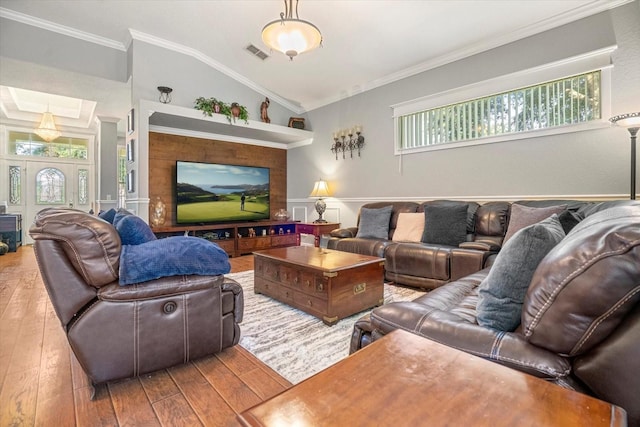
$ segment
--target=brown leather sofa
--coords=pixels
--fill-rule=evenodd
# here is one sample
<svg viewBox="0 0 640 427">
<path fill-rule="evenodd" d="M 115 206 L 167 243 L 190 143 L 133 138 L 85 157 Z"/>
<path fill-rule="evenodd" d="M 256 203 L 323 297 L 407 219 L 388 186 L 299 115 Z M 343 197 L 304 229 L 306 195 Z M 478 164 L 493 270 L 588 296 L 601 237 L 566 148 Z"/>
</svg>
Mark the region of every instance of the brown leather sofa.
<svg viewBox="0 0 640 427">
<path fill-rule="evenodd" d="M 358 227 L 333 230 L 326 246 L 331 249 L 381 257 L 385 258 L 385 279 L 403 285 L 427 289 L 433 289 L 446 283 L 484 268 L 490 256 L 498 252 L 507 228 L 509 218 L 510 202 L 491 202 L 481 205 L 475 202 L 436 200 L 422 203 L 410 202 L 379 202 L 362 205 L 363 208 L 378 208 L 393 205 L 389 228 L 388 239 L 370 239 L 357 237 Z M 426 243 L 392 242 L 400 213 L 421 213 L 428 205 L 467 205 L 467 241 L 458 246 L 449 246 L 440 244 Z M 358 226 L 361 219 L 358 215 Z"/>
<path fill-rule="evenodd" d="M 402 329 L 458 349 L 602 399 L 620 406 L 627 411 L 629 425 L 640 426 L 640 294 L 640 203 L 627 202 L 581 203 L 575 207 L 587 217 L 541 260 L 531 280 L 523 305 L 520 325 L 512 332 L 499 331 L 478 325 L 477 317 L 478 288 L 489 272 L 488 268 L 446 284 L 413 301 L 392 303 L 378 307 L 355 323 L 351 341 L 352 353 L 396 329 Z"/>
<path fill-rule="evenodd" d="M 166 277 L 138 284 L 120 286 L 118 280 L 121 245 L 119 234 L 111 224 L 87 213 L 69 209 L 46 209 L 38 213 L 29 232 L 35 241 L 35 252 L 39 268 L 52 304 L 64 330 L 72 350 L 93 385 L 112 380 L 141 375 L 215 353 L 238 343 L 240 336 L 239 324 L 243 316 L 243 289 L 234 281 L 223 276 L 180 276 Z"/>
</svg>

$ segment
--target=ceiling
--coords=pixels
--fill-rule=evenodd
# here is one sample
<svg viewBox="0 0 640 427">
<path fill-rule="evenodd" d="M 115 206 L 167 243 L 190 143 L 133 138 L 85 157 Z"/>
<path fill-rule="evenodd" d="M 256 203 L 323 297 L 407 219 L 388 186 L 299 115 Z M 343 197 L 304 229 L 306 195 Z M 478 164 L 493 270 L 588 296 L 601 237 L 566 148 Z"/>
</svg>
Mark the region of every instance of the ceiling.
<svg viewBox="0 0 640 427">
<path fill-rule="evenodd" d="M 21 16 L 26 22 L 124 50 L 133 38 L 148 41 L 181 51 L 196 52 L 210 64 L 220 64 L 220 70 L 250 83 L 262 91 L 288 101 L 300 111 L 307 111 L 369 89 L 620 5 L 631 0 L 504 0 L 494 1 L 474 0 L 460 1 L 354 0 L 348 1 L 300 0 L 298 10 L 300 18 L 312 22 L 321 30 L 324 41 L 322 48 L 299 56 L 292 61 L 279 52 L 269 52 L 261 39 L 261 30 L 265 24 L 278 18 L 285 8 L 282 0 L 231 1 L 151 0 L 136 1 L 94 0 L 0 0 L 0 16 Z M 250 43 L 272 55 L 263 61 L 245 50 Z"/>
</svg>

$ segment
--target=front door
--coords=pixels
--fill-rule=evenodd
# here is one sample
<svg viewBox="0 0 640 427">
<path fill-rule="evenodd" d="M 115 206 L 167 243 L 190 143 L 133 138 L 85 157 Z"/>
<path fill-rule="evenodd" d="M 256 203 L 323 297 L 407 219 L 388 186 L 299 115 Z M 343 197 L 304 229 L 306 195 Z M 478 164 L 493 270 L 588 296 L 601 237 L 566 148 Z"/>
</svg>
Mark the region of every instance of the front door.
<svg viewBox="0 0 640 427">
<path fill-rule="evenodd" d="M 69 207 L 89 211 L 91 207 L 92 194 L 89 180 L 92 175 L 90 165 L 62 162 L 49 162 L 37 160 L 26 161 L 26 179 L 25 194 L 26 200 L 25 215 L 23 219 L 23 244 L 30 244 L 34 242 L 28 234 L 28 230 L 35 216 L 40 210 L 51 207 Z"/>
</svg>

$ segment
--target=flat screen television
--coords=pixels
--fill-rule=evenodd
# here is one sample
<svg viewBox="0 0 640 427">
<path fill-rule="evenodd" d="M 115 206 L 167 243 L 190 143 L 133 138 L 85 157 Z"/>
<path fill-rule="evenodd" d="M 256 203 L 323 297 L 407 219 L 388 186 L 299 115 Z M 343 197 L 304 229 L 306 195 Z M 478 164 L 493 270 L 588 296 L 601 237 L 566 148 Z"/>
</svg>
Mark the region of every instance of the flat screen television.
<svg viewBox="0 0 640 427">
<path fill-rule="evenodd" d="M 262 220 L 270 218 L 269 196 L 270 192 L 270 172 L 269 168 L 223 164 L 176 161 L 176 224 L 199 224 Z"/>
</svg>

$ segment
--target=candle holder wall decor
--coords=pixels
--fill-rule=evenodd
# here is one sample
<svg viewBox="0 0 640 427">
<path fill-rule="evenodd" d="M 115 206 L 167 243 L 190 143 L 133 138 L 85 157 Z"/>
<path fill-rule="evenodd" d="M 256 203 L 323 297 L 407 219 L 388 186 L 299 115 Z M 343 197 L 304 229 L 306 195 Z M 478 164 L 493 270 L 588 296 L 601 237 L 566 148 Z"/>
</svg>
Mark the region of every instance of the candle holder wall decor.
<svg viewBox="0 0 640 427">
<path fill-rule="evenodd" d="M 365 143 L 365 139 L 362 133 L 362 126 L 359 125 L 352 128 L 344 129 L 337 132 L 334 132 L 333 137 L 334 142 L 331 147 L 331 151 L 335 154 L 337 161 L 339 153 L 342 153 L 342 158 L 345 159 L 347 150 L 349 153 L 351 158 L 353 158 L 353 152 L 357 150 L 358 157 L 361 157 L 361 151 L 364 147 Z"/>
</svg>

